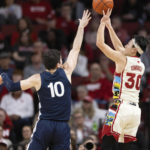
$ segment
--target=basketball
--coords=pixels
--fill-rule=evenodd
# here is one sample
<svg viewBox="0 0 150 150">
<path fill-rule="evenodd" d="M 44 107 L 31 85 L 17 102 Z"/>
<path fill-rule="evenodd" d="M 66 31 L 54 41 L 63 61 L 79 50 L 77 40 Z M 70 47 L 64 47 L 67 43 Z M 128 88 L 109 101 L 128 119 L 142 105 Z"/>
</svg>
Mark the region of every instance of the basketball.
<svg viewBox="0 0 150 150">
<path fill-rule="evenodd" d="M 103 14 L 103 9 L 105 13 L 106 13 L 108 9 L 112 9 L 114 5 L 113 0 L 93 0 L 93 9 L 99 14 Z"/>
</svg>

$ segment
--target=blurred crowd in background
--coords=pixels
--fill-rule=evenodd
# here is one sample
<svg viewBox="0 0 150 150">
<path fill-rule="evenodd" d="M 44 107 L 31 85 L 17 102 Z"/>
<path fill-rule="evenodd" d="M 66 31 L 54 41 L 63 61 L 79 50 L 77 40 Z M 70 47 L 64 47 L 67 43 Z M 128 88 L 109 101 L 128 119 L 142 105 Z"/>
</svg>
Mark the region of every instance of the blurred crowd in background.
<svg viewBox="0 0 150 150">
<path fill-rule="evenodd" d="M 100 20 L 100 16 L 92 10 L 92 0 L 0 0 L 0 73 L 6 72 L 14 82 L 27 78 L 36 73 L 40 73 L 45 70 L 45 68 L 42 62 L 42 56 L 43 52 L 52 49 L 57 49 L 61 52 L 63 60 L 65 61 L 72 46 L 72 43 L 79 23 L 78 18 L 81 18 L 84 9 L 90 9 L 92 13 L 92 19 L 85 31 L 84 39 L 76 68 L 73 74 L 72 81 L 72 113 L 70 121 L 71 133 L 71 150 L 77 150 L 80 144 L 85 143 L 87 139 L 92 141 L 94 145 L 93 150 L 101 150 L 101 133 L 102 127 L 107 111 L 108 107 L 112 101 L 112 84 L 115 67 L 114 63 L 104 56 L 96 46 L 96 35 Z M 8 150 L 24 150 L 28 143 L 29 143 L 33 128 L 38 117 L 38 98 L 34 89 L 30 89 L 24 92 L 17 92 L 9 93 L 5 87 L 1 84 L 0 89 L 0 149 Z M 136 34 L 141 35 L 150 39 L 150 0 L 115 0 L 113 12 L 111 17 L 112 25 L 121 41 L 125 44 Z M 138 141 L 133 145 L 132 150 L 146 150 L 150 149 L 150 45 L 149 45 L 146 52 L 141 58 L 146 67 L 145 73 L 142 82 L 140 97 L 140 105 L 142 112 L 141 124 L 137 135 Z M 106 41 L 111 47 L 112 44 L 107 30 L 106 33 Z M 114 150 L 117 150 L 117 146 Z"/>
</svg>

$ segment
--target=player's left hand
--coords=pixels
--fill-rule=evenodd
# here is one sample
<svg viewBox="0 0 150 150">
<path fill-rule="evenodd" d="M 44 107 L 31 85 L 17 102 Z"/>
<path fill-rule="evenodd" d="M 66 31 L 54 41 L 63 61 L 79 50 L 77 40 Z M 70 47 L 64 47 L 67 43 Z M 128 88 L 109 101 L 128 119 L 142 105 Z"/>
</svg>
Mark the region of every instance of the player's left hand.
<svg viewBox="0 0 150 150">
<path fill-rule="evenodd" d="M 79 19 L 80 24 L 78 25 L 81 27 L 85 28 L 91 19 L 91 12 L 88 11 L 90 10 L 84 10 L 83 14 L 82 19 Z"/>
<path fill-rule="evenodd" d="M 106 25 L 108 28 L 111 24 L 110 17 L 112 10 L 113 9 L 108 9 L 106 15 L 104 11 L 103 12 L 103 16 L 101 20 L 101 23 L 107 24 Z"/>
</svg>

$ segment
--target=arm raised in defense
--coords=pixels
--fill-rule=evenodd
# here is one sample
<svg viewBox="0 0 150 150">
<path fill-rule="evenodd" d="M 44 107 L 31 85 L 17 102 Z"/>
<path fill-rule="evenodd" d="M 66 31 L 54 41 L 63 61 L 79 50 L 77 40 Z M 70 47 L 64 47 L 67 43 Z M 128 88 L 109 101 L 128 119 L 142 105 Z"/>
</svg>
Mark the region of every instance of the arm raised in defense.
<svg viewBox="0 0 150 150">
<path fill-rule="evenodd" d="M 81 47 L 83 39 L 84 32 L 84 28 L 86 27 L 89 22 L 91 18 L 90 15 L 92 14 L 87 10 L 85 11 L 84 11 L 82 19 L 79 19 L 79 23 L 80 21 L 78 28 L 76 36 L 74 40 L 72 49 L 69 54 L 67 60 L 64 65 L 66 67 L 64 67 L 66 71 L 68 76 L 69 76 L 69 80 L 71 79 L 71 75 L 76 66 L 78 57 Z"/>
</svg>

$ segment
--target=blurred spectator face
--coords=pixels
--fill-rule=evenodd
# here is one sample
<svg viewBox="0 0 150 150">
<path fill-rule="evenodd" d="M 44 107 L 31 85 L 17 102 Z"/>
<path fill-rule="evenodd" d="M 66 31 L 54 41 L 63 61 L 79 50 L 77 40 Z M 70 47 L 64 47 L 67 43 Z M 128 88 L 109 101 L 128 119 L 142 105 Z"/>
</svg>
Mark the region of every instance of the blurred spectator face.
<svg viewBox="0 0 150 150">
<path fill-rule="evenodd" d="M 84 118 L 82 113 L 77 113 L 75 114 L 74 115 L 74 121 L 77 127 L 79 126 L 83 126 L 84 122 Z"/>
<path fill-rule="evenodd" d="M 22 130 L 22 133 L 23 137 L 25 140 L 29 140 L 32 134 L 32 131 L 30 126 L 24 126 Z"/>
<path fill-rule="evenodd" d="M 0 126 L 0 139 L 4 138 L 3 137 L 3 128 L 4 127 Z"/>
<path fill-rule="evenodd" d="M 66 16 L 71 16 L 71 8 L 68 4 L 67 6 L 62 6 L 61 11 L 61 16 L 64 18 L 68 17 Z"/>
<path fill-rule="evenodd" d="M 91 79 L 97 80 L 101 77 L 102 73 L 100 65 L 97 63 L 95 63 L 91 65 L 90 68 Z"/>
<path fill-rule="evenodd" d="M 14 2 L 14 0 L 5 0 L 6 5 L 9 6 L 13 4 Z"/>
<path fill-rule="evenodd" d="M 3 125 L 4 121 L 5 121 L 6 115 L 4 111 L 2 110 L 0 110 L 0 125 Z"/>
<path fill-rule="evenodd" d="M 27 45 L 29 42 L 29 37 L 28 33 L 23 33 L 21 36 L 20 42 L 24 45 Z"/>
<path fill-rule="evenodd" d="M 55 19 L 51 19 L 47 21 L 47 25 L 48 29 L 55 29 L 56 25 L 56 20 Z"/>
<path fill-rule="evenodd" d="M 50 42 L 52 42 L 56 40 L 56 35 L 54 31 L 50 30 L 48 33 L 47 40 Z"/>
<path fill-rule="evenodd" d="M 113 17 L 112 20 L 112 25 L 115 30 L 120 29 L 120 28 L 122 24 L 121 19 L 120 18 L 116 16 L 117 17 Z"/>
<path fill-rule="evenodd" d="M 82 106 L 84 110 L 90 110 L 91 108 L 92 106 L 93 108 L 93 103 L 86 100 L 83 100 L 83 102 Z"/>
<path fill-rule="evenodd" d="M 145 37 L 149 36 L 148 35 L 147 31 L 144 29 L 142 29 L 138 31 L 138 35 Z"/>
<path fill-rule="evenodd" d="M 88 92 L 85 86 L 78 86 L 77 89 L 77 94 L 78 100 L 83 100 L 86 95 L 87 97 Z"/>
<path fill-rule="evenodd" d="M 34 46 L 34 49 L 35 53 L 43 52 L 43 47 L 44 49 L 43 43 L 40 41 L 36 41 L 38 42 L 35 42 L 33 46 Z"/>
<path fill-rule="evenodd" d="M 8 70 L 9 68 L 9 66 L 11 61 L 12 60 L 8 57 L 4 58 L 1 58 L 0 61 L 0 67 L 4 70 Z"/>
<path fill-rule="evenodd" d="M 41 55 L 36 54 L 34 55 L 33 55 L 31 59 L 32 61 L 32 65 L 36 68 L 38 69 L 41 65 L 42 64 L 42 60 Z"/>
<path fill-rule="evenodd" d="M 26 20 L 22 18 L 22 19 L 19 20 L 19 22 L 18 27 L 20 31 L 21 31 L 25 30 L 28 26 Z"/>
</svg>

